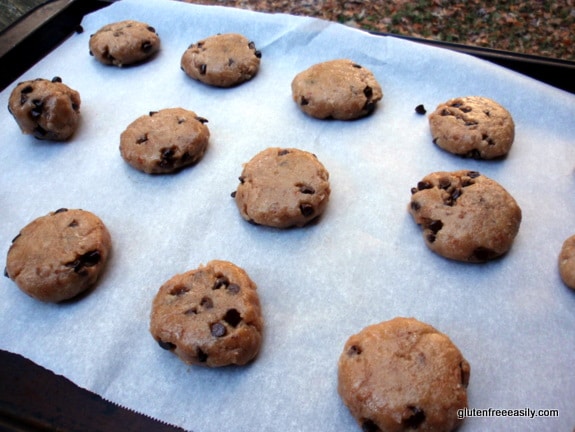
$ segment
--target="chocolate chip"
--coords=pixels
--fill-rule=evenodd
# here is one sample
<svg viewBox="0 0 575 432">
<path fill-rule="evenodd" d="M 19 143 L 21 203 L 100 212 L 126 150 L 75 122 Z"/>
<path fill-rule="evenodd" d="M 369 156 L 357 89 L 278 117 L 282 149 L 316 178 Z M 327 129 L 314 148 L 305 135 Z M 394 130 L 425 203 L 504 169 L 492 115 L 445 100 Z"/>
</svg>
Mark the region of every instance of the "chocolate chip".
<svg viewBox="0 0 575 432">
<path fill-rule="evenodd" d="M 147 132 L 144 136 L 140 137 L 136 140 L 136 144 L 141 144 L 148 141 L 148 136 Z"/>
<path fill-rule="evenodd" d="M 428 225 L 427 223 L 427 228 L 435 234 L 441 230 L 443 226 L 443 222 L 440 220 L 432 220 Z"/>
<path fill-rule="evenodd" d="M 85 274 L 85 267 L 91 267 L 96 265 L 100 262 L 101 258 L 101 253 L 97 250 L 93 250 L 95 251 L 91 251 L 84 253 L 86 254 L 81 255 L 73 261 L 66 264 L 67 267 L 73 267 L 74 272 L 82 275 Z"/>
<path fill-rule="evenodd" d="M 219 289 L 221 288 L 229 285 L 229 279 L 226 277 L 222 275 L 223 276 L 218 276 L 212 288 L 214 290 Z"/>
<path fill-rule="evenodd" d="M 302 96 L 300 100 L 300 104 L 301 106 L 305 106 L 309 104 L 309 100 L 303 96 Z"/>
<path fill-rule="evenodd" d="M 239 285 L 234 283 L 230 283 L 226 288 L 229 293 L 231 294 L 235 294 L 239 293 L 241 289 Z"/>
<path fill-rule="evenodd" d="M 156 31 L 154 27 L 150 26 L 149 27 L 148 25 L 147 30 L 153 33 L 156 33 Z"/>
<path fill-rule="evenodd" d="M 300 192 L 304 194 L 315 194 L 315 190 L 313 187 L 306 185 L 300 185 L 299 188 Z"/>
<path fill-rule="evenodd" d="M 160 150 L 160 160 L 158 163 L 159 166 L 163 168 L 170 168 L 174 166 L 175 162 L 175 150 L 172 146 L 172 148 L 165 148 Z"/>
<path fill-rule="evenodd" d="M 439 179 L 439 187 L 442 189 L 448 189 L 451 185 L 451 181 L 446 177 L 441 177 L 443 178 Z"/>
<path fill-rule="evenodd" d="M 481 174 L 479 172 L 475 171 L 469 171 L 468 173 L 467 171 L 467 176 L 473 179 L 479 177 Z"/>
<path fill-rule="evenodd" d="M 427 112 L 423 104 L 420 104 L 415 107 L 415 112 L 418 114 L 423 115 Z"/>
<path fill-rule="evenodd" d="M 314 209 L 313 205 L 306 203 L 304 203 L 300 205 L 300 209 L 301 213 L 304 217 L 309 217 L 313 215 L 314 213 Z"/>
<path fill-rule="evenodd" d="M 61 209 L 58 209 L 53 213 L 56 214 L 64 212 L 66 212 L 69 210 L 66 208 L 59 208 Z"/>
<path fill-rule="evenodd" d="M 412 201 L 410 204 L 411 209 L 414 211 L 419 211 L 421 207 L 420 203 L 416 201 Z"/>
<path fill-rule="evenodd" d="M 484 247 L 479 247 L 475 248 L 471 256 L 472 260 L 473 258 L 479 261 L 486 261 L 494 258 L 498 256 L 499 254 L 495 251 L 491 249 Z"/>
<path fill-rule="evenodd" d="M 34 127 L 34 134 L 37 136 L 43 137 L 44 136 L 47 134 L 47 131 L 42 127 L 38 125 L 35 129 Z"/>
<path fill-rule="evenodd" d="M 201 75 L 205 75 L 207 71 L 207 65 L 205 64 L 201 64 L 199 70 Z"/>
<path fill-rule="evenodd" d="M 369 419 L 367 419 L 363 421 L 361 425 L 362 429 L 363 432 L 381 432 L 381 430 L 377 425 L 376 423 Z"/>
<path fill-rule="evenodd" d="M 199 348 L 197 348 L 197 350 L 196 354 L 199 362 L 202 363 L 206 362 L 208 357 L 208 356 L 204 351 Z"/>
<path fill-rule="evenodd" d="M 261 58 L 262 56 L 262 55 L 261 51 L 257 50 L 254 53 L 257 58 Z"/>
<path fill-rule="evenodd" d="M 228 66 L 232 66 L 235 62 L 233 58 L 229 58 L 228 61 Z"/>
<path fill-rule="evenodd" d="M 79 111 L 79 107 L 80 108 L 78 104 L 74 103 L 72 103 L 72 109 L 75 111 Z"/>
<path fill-rule="evenodd" d="M 426 240 L 430 243 L 433 243 L 436 239 L 436 235 L 431 233 L 426 236 Z"/>
<path fill-rule="evenodd" d="M 187 287 L 183 285 L 177 285 L 170 290 L 169 294 L 173 296 L 179 296 L 184 294 L 190 291 L 191 290 Z"/>
<path fill-rule="evenodd" d="M 242 176 L 241 176 L 237 178 L 239 179 L 237 180 L 239 180 L 241 184 L 244 184 L 245 180 L 246 179 Z"/>
<path fill-rule="evenodd" d="M 51 82 L 54 83 L 62 83 L 62 81 L 61 77 L 57 76 L 56 76 L 52 78 Z"/>
<path fill-rule="evenodd" d="M 236 197 L 237 191 L 233 191 L 230 195 L 233 199 L 234 198 Z"/>
<path fill-rule="evenodd" d="M 68 224 L 68 227 L 74 228 L 78 226 L 79 226 L 78 220 L 74 219 Z"/>
<path fill-rule="evenodd" d="M 463 113 L 467 113 L 472 111 L 472 108 L 467 106 L 463 107 L 462 106 L 461 110 Z"/>
<path fill-rule="evenodd" d="M 221 323 L 218 322 L 213 324 L 210 327 L 210 331 L 213 337 L 222 337 L 226 335 L 227 331 L 225 326 Z"/>
<path fill-rule="evenodd" d="M 27 85 L 21 90 L 21 94 L 27 94 L 32 92 L 33 91 L 33 87 L 31 85 Z"/>
<path fill-rule="evenodd" d="M 366 86 L 363 91 L 364 95 L 368 98 L 371 98 L 373 95 L 373 90 L 370 86 Z"/>
<path fill-rule="evenodd" d="M 362 65 L 356 64 L 351 65 L 355 68 L 361 69 L 363 67 L 361 66 Z"/>
<path fill-rule="evenodd" d="M 5 266 L 4 272 L 4 276 L 8 278 L 10 278 L 10 277 L 7 271 L 7 269 Z"/>
<path fill-rule="evenodd" d="M 241 314 L 235 309 L 229 309 L 226 313 L 223 318 L 223 320 L 231 326 L 235 328 L 242 320 Z"/>
<path fill-rule="evenodd" d="M 158 111 L 150 111 L 149 114 L 149 116 L 152 116 L 158 113 Z"/>
<path fill-rule="evenodd" d="M 280 149 L 278 152 L 278 156 L 283 156 L 288 154 L 291 152 L 287 149 Z"/>
<path fill-rule="evenodd" d="M 417 429 L 424 422 L 426 417 L 424 412 L 421 408 L 412 406 L 407 406 L 401 424 L 406 428 L 413 429 Z"/>
<path fill-rule="evenodd" d="M 348 349 L 347 354 L 348 356 L 352 356 L 359 355 L 362 353 L 362 348 L 357 345 L 353 345 Z"/>
<path fill-rule="evenodd" d="M 213 301 L 208 297 L 203 297 L 200 302 L 200 306 L 201 306 L 206 309 L 210 309 L 213 308 Z"/>
<path fill-rule="evenodd" d="M 158 343 L 160 347 L 166 350 L 171 351 L 175 349 L 176 347 L 176 345 L 170 342 L 165 342 L 161 340 L 158 340 Z"/>
<path fill-rule="evenodd" d="M 12 240 L 12 244 L 13 243 L 21 236 L 21 233 L 17 234 Z"/>
<path fill-rule="evenodd" d="M 33 118 L 36 118 L 41 116 L 43 108 L 43 103 L 41 100 L 35 99 L 31 101 L 34 106 L 30 113 Z"/>
<path fill-rule="evenodd" d="M 201 117 L 197 116 L 199 117 L 196 117 L 196 120 L 203 124 L 206 123 L 208 123 L 208 120 L 205 118 Z"/>
<path fill-rule="evenodd" d="M 248 44 L 248 48 L 252 50 L 253 50 L 257 47 L 255 47 L 255 43 L 252 41 L 251 40 Z"/>
<path fill-rule="evenodd" d="M 420 190 L 430 189 L 434 187 L 433 186 L 431 182 L 427 181 L 419 181 L 417 185 L 417 189 Z"/>
</svg>

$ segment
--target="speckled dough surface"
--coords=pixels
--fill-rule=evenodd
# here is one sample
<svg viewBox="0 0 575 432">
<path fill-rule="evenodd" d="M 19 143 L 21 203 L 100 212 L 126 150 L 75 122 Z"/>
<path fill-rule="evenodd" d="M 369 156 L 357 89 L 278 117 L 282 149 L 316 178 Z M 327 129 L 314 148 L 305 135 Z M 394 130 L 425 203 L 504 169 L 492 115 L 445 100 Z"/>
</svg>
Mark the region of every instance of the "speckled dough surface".
<svg viewBox="0 0 575 432">
<path fill-rule="evenodd" d="M 234 264 L 227 261 L 214 260 L 194 270 L 174 276 L 161 287 L 153 302 L 150 323 L 150 332 L 161 347 L 174 353 L 186 363 L 211 367 L 217 367 L 229 365 L 244 365 L 255 358 L 260 349 L 264 324 L 256 285 L 244 270 Z"/>
<path fill-rule="evenodd" d="M 408 208 L 416 223 L 423 227 L 423 238 L 430 249 L 442 256 L 459 261 L 474 262 L 482 262 L 496 258 L 506 253 L 511 247 L 520 227 L 522 215 L 520 207 L 512 196 L 497 182 L 475 171 L 460 170 L 452 172 L 435 172 L 424 177 L 412 190 L 411 201 Z"/>
<path fill-rule="evenodd" d="M 130 65 L 143 62 L 151 58 L 155 53 L 159 51 L 161 43 L 160 39 L 154 28 L 146 23 L 132 20 L 126 20 L 106 25 L 90 36 L 89 45 L 90 53 L 100 62 L 107 65 L 121 66 Z"/>
<path fill-rule="evenodd" d="M 260 66 L 261 52 L 257 50 L 253 41 L 249 41 L 245 36 L 235 33 L 228 33 L 210 36 L 191 45 L 183 54 L 181 60 L 181 68 L 190 77 L 206 84 L 219 87 L 229 87 L 238 85 L 253 78 L 257 73 Z"/>
<path fill-rule="evenodd" d="M 60 209 L 34 220 L 24 227 L 12 242 L 7 255 L 6 266 L 6 275 L 15 282 L 22 291 L 39 300 L 47 302 L 58 302 L 75 297 L 94 285 L 104 268 L 111 249 L 111 237 L 104 223 L 93 213 L 79 209 Z"/>
<path fill-rule="evenodd" d="M 570 288 L 575 290 L 575 234 L 566 239 L 563 244 L 559 255 L 558 262 L 559 270 L 562 281 Z"/>
<path fill-rule="evenodd" d="M 374 111 L 376 105 L 383 97 L 382 89 L 372 72 L 358 64 L 346 59 L 337 59 L 316 64 L 296 75 L 291 83 L 292 97 L 294 101 L 302 111 L 311 116 L 320 119 L 329 119 L 350 120 L 366 116 Z"/>
<path fill-rule="evenodd" d="M 140 117 L 130 124 L 122 133 L 120 137 L 120 152 L 124 160 L 133 167 L 141 171 L 152 174 L 171 173 L 197 162 L 204 154 L 208 145 L 210 133 L 206 124 L 207 120 L 199 116 L 192 111 L 181 108 L 168 108 L 158 111 L 154 111 Z"/>
<path fill-rule="evenodd" d="M 341 398 L 361 427 L 365 432 L 440 431 L 454 431 L 462 421 L 457 416 L 457 410 L 467 407 L 467 388 L 470 376 L 470 366 L 459 350 L 448 337 L 431 326 L 412 318 L 397 318 L 377 324 L 368 326 L 347 340 L 338 363 L 338 390 Z"/>
<path fill-rule="evenodd" d="M 50 80 L 39 78 L 38 79 L 21 82 L 13 89 L 9 98 L 8 109 L 18 124 L 22 132 L 26 134 L 31 134 L 37 138 L 45 140 L 62 141 L 69 139 L 77 129 L 80 119 L 80 108 L 81 100 L 78 92 L 65 85 L 58 76 Z"/>
<path fill-rule="evenodd" d="M 429 123 L 434 144 L 449 152 L 457 155 L 479 159 L 492 159 L 505 156 L 511 149 L 515 134 L 515 126 L 512 116 L 505 108 L 495 101 L 485 97 L 471 96 L 452 99 L 438 106 L 434 112 L 429 115 Z"/>
<path fill-rule="evenodd" d="M 301 227 L 320 216 L 326 208 L 330 194 L 329 173 L 314 154 L 294 148 L 285 149 L 272 147 L 260 152 L 244 165 L 237 190 L 233 194 L 238 208 L 243 218 L 253 223 L 279 228 Z"/>
</svg>

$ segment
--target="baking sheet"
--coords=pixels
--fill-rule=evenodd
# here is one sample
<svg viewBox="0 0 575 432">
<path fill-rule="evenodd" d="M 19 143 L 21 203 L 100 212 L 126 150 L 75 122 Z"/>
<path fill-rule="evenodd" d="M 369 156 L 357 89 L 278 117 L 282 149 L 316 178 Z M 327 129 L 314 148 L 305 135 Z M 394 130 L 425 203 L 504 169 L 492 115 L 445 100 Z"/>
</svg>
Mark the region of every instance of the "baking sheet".
<svg viewBox="0 0 575 432">
<path fill-rule="evenodd" d="M 196 432 L 227 431 L 353 431 L 360 430 L 337 395 L 337 361 L 347 337 L 368 325 L 400 316 L 413 316 L 450 335 L 471 365 L 469 408 L 558 409 L 559 418 L 491 417 L 467 418 L 461 430 L 572 430 L 575 425 L 575 379 L 571 368 L 575 357 L 575 294 L 560 283 L 556 260 L 563 240 L 574 232 L 575 96 L 469 56 L 388 37 L 380 37 L 321 20 L 159 0 L 122 0 L 83 19 L 84 33 L 75 34 L 18 80 L 58 76 L 82 95 L 82 123 L 72 142 L 46 143 L 21 134 L 7 110 L 0 115 L 0 248 L 4 257 L 15 234 L 31 220 L 61 207 L 88 209 L 102 218 L 111 232 L 114 247 L 110 262 L 96 289 L 80 301 L 59 305 L 43 304 L 22 294 L 7 277 L 0 281 L 0 347 L 23 355 L 114 402 Z M 148 331 L 151 302 L 161 284 L 175 274 L 195 268 L 212 259 L 227 259 L 244 268 L 258 285 L 266 326 L 261 353 L 251 365 L 213 370 L 189 366 L 157 346 Z M 503 259 L 479 266 L 445 260 L 428 250 L 406 209 L 412 186 L 430 171 L 475 169 L 503 184 L 523 209 L 523 221 L 512 250 Z M 250 225 L 241 219 L 230 194 L 237 186 L 242 164 L 268 146 L 296 147 L 315 153 L 330 172 L 332 195 L 326 213 L 314 226 L 284 231 Z M 209 120 L 210 146 L 200 163 L 175 175 L 149 176 L 129 167 L 119 155 L 119 135 L 132 120 L 148 111 L 177 106 L 190 109 Z M 450 97 L 478 94 L 496 99 L 512 113 L 516 124 L 516 140 L 509 156 L 501 161 L 475 161 L 450 155 L 433 146 L 426 118 L 413 111 L 421 103 L 429 110 Z M 295 75 L 316 62 L 347 57 L 372 70 L 384 90 L 384 99 L 370 118 L 349 122 L 316 120 L 302 114 L 291 100 L 290 82 Z M 189 44 L 213 34 L 238 31 L 255 42 L 262 55 L 261 70 L 253 80 L 233 89 L 213 89 L 190 79 L 179 69 L 179 59 Z M 162 51 L 148 64 L 122 69 L 102 66 L 87 54 L 89 35 L 108 22 L 135 18 L 155 26 L 162 40 Z M 0 94 L 0 105 L 6 106 L 11 87 Z"/>
</svg>

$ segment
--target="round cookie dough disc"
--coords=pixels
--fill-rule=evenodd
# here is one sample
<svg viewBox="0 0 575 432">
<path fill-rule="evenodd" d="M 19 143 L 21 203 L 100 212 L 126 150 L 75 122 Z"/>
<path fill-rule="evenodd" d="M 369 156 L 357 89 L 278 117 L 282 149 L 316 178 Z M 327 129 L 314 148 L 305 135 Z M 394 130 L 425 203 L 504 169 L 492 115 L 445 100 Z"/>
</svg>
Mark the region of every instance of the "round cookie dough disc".
<svg viewBox="0 0 575 432">
<path fill-rule="evenodd" d="M 438 106 L 434 112 L 430 114 L 428 119 L 434 143 L 441 148 L 453 154 L 480 159 L 492 159 L 504 156 L 509 152 L 514 141 L 515 131 L 514 121 L 510 113 L 502 106 L 496 102 L 485 97 L 470 96 L 452 99 Z"/>
<path fill-rule="evenodd" d="M 411 202 L 408 208 L 416 223 L 423 227 L 423 236 L 427 246 L 436 253 L 447 258 L 467 262 L 482 262 L 494 259 L 504 254 L 510 249 L 519 229 L 522 216 L 521 210 L 513 197 L 497 182 L 475 171 L 460 170 L 452 172 L 435 172 L 424 177 L 412 190 Z"/>
<path fill-rule="evenodd" d="M 71 137 L 77 129 L 80 119 L 80 108 L 81 100 L 78 92 L 65 85 L 58 76 L 50 80 L 40 78 L 19 83 L 12 91 L 9 100 L 8 109 L 18 124 L 22 132 L 43 140 L 64 141 Z"/>
<path fill-rule="evenodd" d="M 372 113 L 378 103 L 383 97 L 382 89 L 371 71 L 347 59 L 338 59 L 316 64 L 296 75 L 291 83 L 292 97 L 294 101 L 302 111 L 311 116 L 320 119 L 326 119 L 330 118 L 342 120 L 350 120 L 366 116 Z"/>
<path fill-rule="evenodd" d="M 256 285 L 243 269 L 227 261 L 213 260 L 204 266 L 173 277 L 161 286 L 153 302 L 150 320 L 150 332 L 162 348 L 171 351 L 186 363 L 211 367 L 219 367 L 229 365 L 244 365 L 254 359 L 258 353 L 261 345 L 263 328 L 263 319 Z"/>
<path fill-rule="evenodd" d="M 413 430 L 432 431 L 454 431 L 462 421 L 457 415 L 458 410 L 467 407 L 467 390 L 470 374 L 470 366 L 459 350 L 448 337 L 431 326 L 412 318 L 396 318 L 392 320 L 369 326 L 347 340 L 338 363 L 338 391 L 343 401 L 364 431 L 391 432 L 400 432 Z"/>
<path fill-rule="evenodd" d="M 260 64 L 261 52 L 256 49 L 255 44 L 240 34 L 233 33 L 215 35 L 193 44 L 183 53 L 181 60 L 181 68 L 189 77 L 209 85 L 219 87 L 230 87 L 238 85 L 253 78 L 257 74 Z"/>
<path fill-rule="evenodd" d="M 22 291 L 39 300 L 47 302 L 60 302 L 75 297 L 94 285 L 105 266 L 111 249 L 111 237 L 106 227 L 100 219 L 92 213 L 78 209 L 74 210 L 60 209 L 45 216 L 37 218 L 22 229 L 9 248 L 6 264 L 6 275 L 15 282 Z"/>
<path fill-rule="evenodd" d="M 120 67 L 143 62 L 151 58 L 160 48 L 160 39 L 154 28 L 146 23 L 132 20 L 126 20 L 106 25 L 90 36 L 89 44 L 90 52 L 100 63 L 107 65 L 112 65 Z"/>
<path fill-rule="evenodd" d="M 285 149 L 272 147 L 262 151 L 245 164 L 240 178 L 240 183 L 233 195 L 240 213 L 244 219 L 257 224 L 279 228 L 302 227 L 318 217 L 323 213 L 328 203 L 330 192 L 329 173 L 314 154 L 294 148 Z"/>
<path fill-rule="evenodd" d="M 575 290 L 575 234 L 565 240 L 563 244 L 559 255 L 558 262 L 560 275 L 563 282 L 570 288 Z"/>
<path fill-rule="evenodd" d="M 188 110 L 181 108 L 170 108 L 157 111 L 153 111 L 146 115 L 140 117 L 130 124 L 120 136 L 120 151 L 124 160 L 133 167 L 141 171 L 152 174 L 172 173 L 197 162 L 204 154 L 208 145 L 210 134 L 209 129 L 205 124 L 207 120 Z"/>
</svg>

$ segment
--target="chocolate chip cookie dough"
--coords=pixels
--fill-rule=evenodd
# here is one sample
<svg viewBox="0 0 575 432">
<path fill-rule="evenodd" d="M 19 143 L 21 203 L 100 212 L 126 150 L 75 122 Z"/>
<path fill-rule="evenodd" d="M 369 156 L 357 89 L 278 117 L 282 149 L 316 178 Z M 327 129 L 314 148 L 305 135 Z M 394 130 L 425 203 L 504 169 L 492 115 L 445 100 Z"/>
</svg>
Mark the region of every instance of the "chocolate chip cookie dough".
<svg viewBox="0 0 575 432">
<path fill-rule="evenodd" d="M 338 393 L 364 432 L 400 432 L 412 430 L 433 431 L 454 431 L 462 422 L 457 415 L 458 410 L 467 407 L 467 391 L 470 375 L 470 366 L 459 350 L 448 337 L 431 326 L 415 319 L 398 317 L 392 320 L 369 326 L 347 340 L 338 363 Z"/>
<path fill-rule="evenodd" d="M 563 243 L 558 259 L 558 263 L 560 275 L 563 282 L 570 288 L 575 290 L 575 235 L 568 237 Z"/>
<path fill-rule="evenodd" d="M 434 144 L 449 152 L 457 155 L 479 159 L 490 159 L 499 158 L 507 155 L 513 144 L 515 133 L 515 126 L 512 116 L 505 108 L 495 101 L 485 97 L 471 96 L 452 99 L 439 105 L 434 112 L 430 114 L 428 119 Z"/>
<path fill-rule="evenodd" d="M 185 362 L 191 364 L 212 367 L 219 367 L 229 365 L 245 365 L 256 357 L 260 349 L 264 324 L 256 285 L 243 269 L 228 261 L 214 260 L 196 269 L 176 275 L 162 285 L 153 302 L 150 321 L 150 332 L 161 347 L 172 352 Z"/>
<path fill-rule="evenodd" d="M 326 119 L 350 120 L 366 116 L 373 112 L 377 104 L 383 97 L 383 93 L 381 87 L 372 73 L 366 68 L 348 59 L 337 59 L 316 64 L 296 75 L 291 83 L 292 95 L 293 100 L 303 112 L 315 118 Z"/>
<path fill-rule="evenodd" d="M 511 247 L 520 227 L 522 215 L 520 207 L 512 196 L 500 184 L 476 171 L 461 170 L 452 172 L 437 172 L 427 175 L 412 189 L 411 201 L 408 209 L 415 222 L 423 228 L 423 237 L 427 246 L 439 255 L 455 260 L 467 262 L 482 262 L 494 259 L 506 253 Z"/>
<path fill-rule="evenodd" d="M 207 149 L 210 133 L 206 124 L 207 120 L 192 111 L 181 108 L 169 108 L 158 111 L 153 111 L 136 119 L 123 131 L 120 137 L 120 153 L 124 160 L 134 168 L 149 174 L 162 174 L 174 172 L 198 162 Z"/>
<path fill-rule="evenodd" d="M 244 165 L 237 190 L 232 194 L 242 217 L 253 223 L 278 228 L 301 227 L 318 218 L 324 211 L 327 205 L 331 191 L 329 181 L 329 173 L 314 154 L 294 148 L 281 148 L 271 147 L 260 152 Z"/>
<path fill-rule="evenodd" d="M 13 90 L 9 98 L 8 109 L 24 134 L 30 134 L 39 139 L 57 141 L 64 141 L 70 138 L 77 129 L 80 119 L 80 107 L 81 101 L 80 94 L 63 83 L 60 77 L 55 77 L 51 80 L 41 78 L 20 82 Z"/>
<path fill-rule="evenodd" d="M 107 65 L 112 65 L 120 67 L 140 63 L 150 59 L 155 53 L 159 51 L 161 43 L 155 28 L 146 23 L 133 20 L 126 20 L 106 25 L 90 36 L 89 45 L 89 53 L 97 59 L 100 63 Z"/>
<path fill-rule="evenodd" d="M 93 213 L 79 209 L 66 209 L 62 208 L 34 220 L 24 227 L 14 239 L 8 251 L 6 263 L 6 276 L 13 280 L 22 291 L 39 300 L 46 302 L 59 302 L 73 298 L 94 285 L 105 267 L 111 248 L 111 237 L 104 223 Z"/>
<path fill-rule="evenodd" d="M 209 85 L 219 87 L 230 87 L 238 85 L 252 79 L 257 73 L 260 66 L 261 52 L 257 50 L 253 41 L 249 41 L 245 36 L 235 33 L 214 35 L 190 45 L 181 57 L 181 68 L 189 77 Z"/>
</svg>

